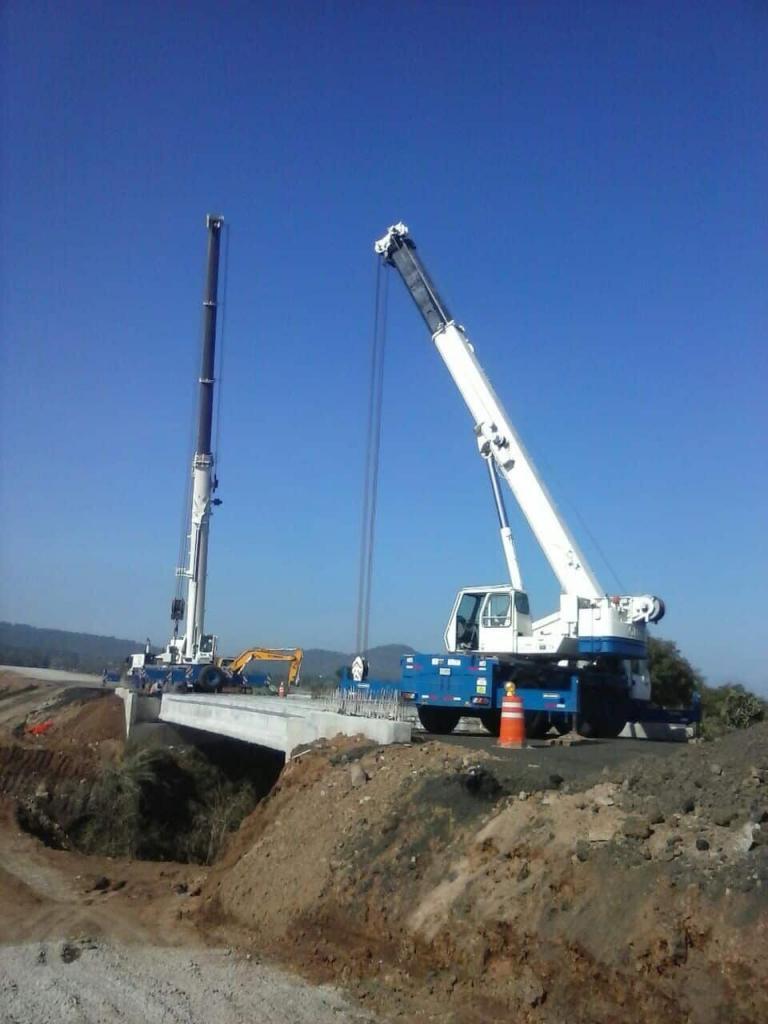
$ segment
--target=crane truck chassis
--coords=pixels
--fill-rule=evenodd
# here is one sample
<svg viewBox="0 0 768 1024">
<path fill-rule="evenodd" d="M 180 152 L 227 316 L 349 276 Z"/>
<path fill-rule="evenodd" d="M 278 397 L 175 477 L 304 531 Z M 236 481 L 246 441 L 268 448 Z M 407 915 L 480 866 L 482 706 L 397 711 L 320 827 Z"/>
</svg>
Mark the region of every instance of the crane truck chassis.
<svg viewBox="0 0 768 1024">
<path fill-rule="evenodd" d="M 374 246 L 386 265 L 396 269 L 427 325 L 434 344 L 471 414 L 478 451 L 486 465 L 499 524 L 499 536 L 510 582 L 506 584 L 463 588 L 457 595 L 444 635 L 445 653 L 405 655 L 401 660 L 400 698 L 415 707 L 425 730 L 443 735 L 452 731 L 461 716 L 476 716 L 490 733 L 498 735 L 502 700 L 511 682 L 523 699 L 528 737 L 537 738 L 554 728 L 563 733 L 576 726 L 583 735 L 617 737 L 627 721 L 698 721 L 698 707 L 670 713 L 652 706 L 647 660 L 647 624 L 658 622 L 665 613 L 664 601 L 650 594 L 609 596 L 602 588 L 553 501 L 478 360 L 463 327 L 454 320 L 419 257 L 406 225 L 397 223 Z M 508 483 L 561 587 L 560 609 L 536 621 L 531 616 L 499 481 Z M 373 693 L 392 684 L 367 678 L 355 679 L 348 673 L 344 686 Z"/>
</svg>

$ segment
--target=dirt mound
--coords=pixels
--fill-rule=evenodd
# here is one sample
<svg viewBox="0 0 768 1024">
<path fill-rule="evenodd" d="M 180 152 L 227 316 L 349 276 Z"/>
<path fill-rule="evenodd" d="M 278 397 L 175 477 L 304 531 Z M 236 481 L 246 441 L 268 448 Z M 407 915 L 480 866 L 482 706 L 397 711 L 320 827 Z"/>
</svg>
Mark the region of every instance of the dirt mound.
<svg viewBox="0 0 768 1024">
<path fill-rule="evenodd" d="M 72 752 L 48 749 L 33 749 L 14 744 L 0 747 L 0 794 L 20 797 L 32 792 L 39 788 L 45 788 L 49 782 L 60 780 L 78 780 L 85 776 L 91 776 L 98 770 L 99 762 L 87 751 L 76 751 Z"/>
<path fill-rule="evenodd" d="M 124 705 L 121 699 L 113 695 L 107 695 L 97 699 L 91 699 L 84 703 L 79 702 L 51 715 L 59 740 L 67 743 L 80 745 L 105 741 L 123 741 L 125 734 L 125 724 Z"/>
<path fill-rule="evenodd" d="M 330 744 L 288 765 L 275 792 L 243 824 L 222 864 L 208 876 L 202 921 L 207 928 L 237 924 L 265 946 L 324 976 L 340 977 L 362 994 L 410 1015 L 437 1011 L 454 1021 L 610 1022 L 624 1011 L 637 1023 L 768 1020 L 768 966 L 763 955 L 768 924 L 768 769 L 765 726 L 717 744 L 691 748 L 657 763 L 647 759 L 582 791 L 553 774 L 539 793 L 515 790 L 497 780 L 492 755 L 462 756 L 462 750 L 440 743 L 374 750 L 364 745 Z"/>
</svg>

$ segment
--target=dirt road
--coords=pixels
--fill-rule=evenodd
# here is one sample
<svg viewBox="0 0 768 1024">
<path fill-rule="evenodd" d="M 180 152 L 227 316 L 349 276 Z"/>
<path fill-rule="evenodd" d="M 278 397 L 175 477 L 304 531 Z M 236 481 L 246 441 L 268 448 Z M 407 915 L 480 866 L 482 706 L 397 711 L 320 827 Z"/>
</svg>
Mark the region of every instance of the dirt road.
<svg viewBox="0 0 768 1024">
<path fill-rule="evenodd" d="M 313 986 L 232 948 L 208 949 L 189 919 L 195 905 L 205 873 L 194 866 L 122 862 L 47 849 L 17 828 L 9 800 L 0 819 L 0 989 L 1 1019 L 9 1024 L 91 1024 L 122 1021 L 152 1024 L 237 1024 L 248 1019 L 270 1024 L 361 1024 L 376 1018 L 352 1007 L 333 986 Z"/>
<path fill-rule="evenodd" d="M 241 1024 L 246 1021 L 262 1024 L 361 1024 L 375 1021 L 374 1016 L 353 1008 L 332 986 L 312 986 L 278 970 L 224 950 L 169 949 L 160 947 L 131 947 L 86 940 L 75 942 L 33 944 L 0 947 L 0 1003 L 5 1024 L 92 1024 L 123 1021 L 129 1024 Z"/>
</svg>

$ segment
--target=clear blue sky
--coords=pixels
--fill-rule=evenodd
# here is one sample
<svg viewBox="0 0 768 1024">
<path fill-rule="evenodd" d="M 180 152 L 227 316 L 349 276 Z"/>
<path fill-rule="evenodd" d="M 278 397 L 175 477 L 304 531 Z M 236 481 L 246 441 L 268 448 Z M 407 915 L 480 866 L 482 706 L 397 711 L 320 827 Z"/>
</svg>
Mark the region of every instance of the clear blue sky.
<svg viewBox="0 0 768 1024">
<path fill-rule="evenodd" d="M 661 629 L 715 682 L 731 677 L 766 689 L 766 271 L 768 6 L 761 0 L 611 0 L 450 3 L 44 3 L 7 0 L 2 9 L 2 453 L 0 617 L 33 624 L 165 641 L 190 447 L 207 211 L 222 212 L 231 224 L 220 447 L 221 506 L 213 522 L 207 622 L 231 652 L 250 642 L 352 649 L 369 350 L 375 270 L 372 242 L 395 220 L 404 219 L 607 590 L 619 587 L 590 538 L 594 535 L 626 591 L 662 594 L 669 610 Z M 438 648 L 456 589 L 504 578 L 485 471 L 476 455 L 469 418 L 399 281 L 392 279 L 372 640 Z M 554 608 L 557 586 L 522 525 L 519 555 L 536 614 Z"/>
</svg>

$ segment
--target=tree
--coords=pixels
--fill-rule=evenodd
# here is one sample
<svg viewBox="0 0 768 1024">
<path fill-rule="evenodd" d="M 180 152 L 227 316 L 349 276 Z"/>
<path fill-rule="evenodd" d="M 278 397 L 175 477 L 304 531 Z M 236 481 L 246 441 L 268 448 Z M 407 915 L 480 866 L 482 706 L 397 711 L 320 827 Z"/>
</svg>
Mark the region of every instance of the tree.
<svg viewBox="0 0 768 1024">
<path fill-rule="evenodd" d="M 651 680 L 651 697 L 656 704 L 669 708 L 690 706 L 694 691 L 702 689 L 704 679 L 681 653 L 674 641 L 650 637 L 648 642 L 649 669 Z"/>
</svg>

